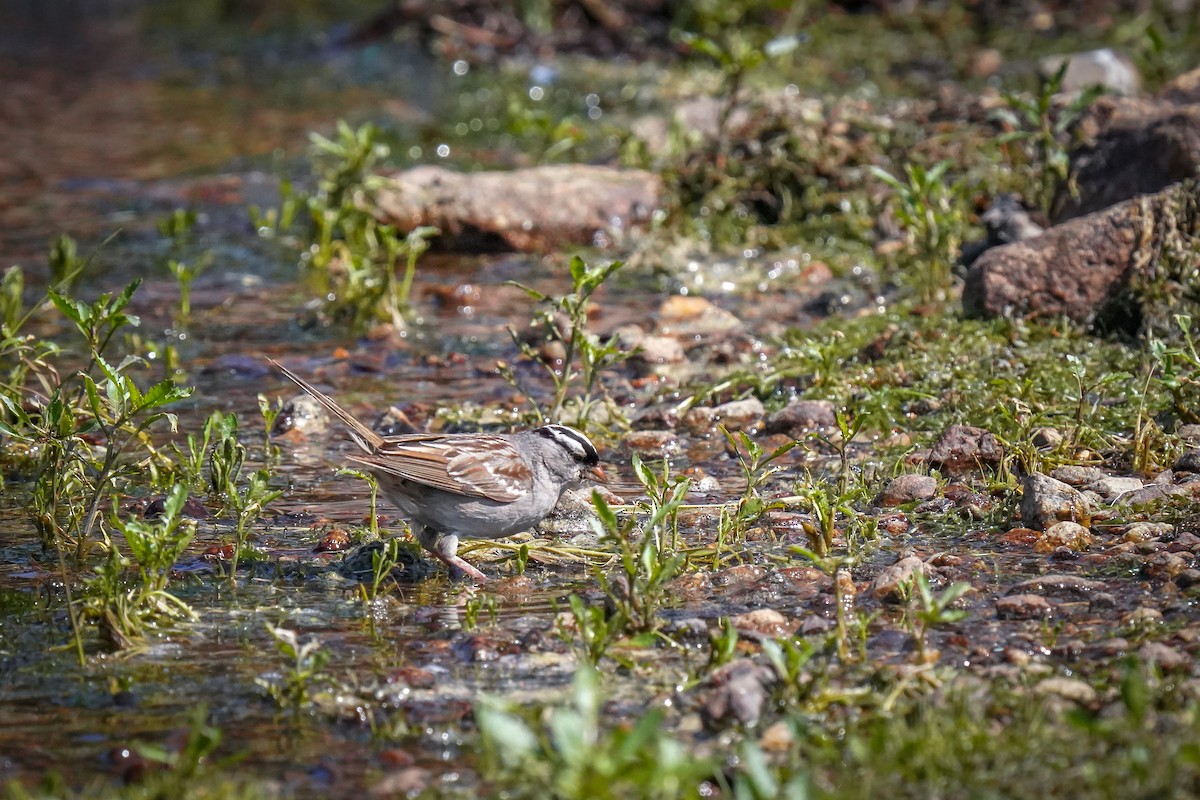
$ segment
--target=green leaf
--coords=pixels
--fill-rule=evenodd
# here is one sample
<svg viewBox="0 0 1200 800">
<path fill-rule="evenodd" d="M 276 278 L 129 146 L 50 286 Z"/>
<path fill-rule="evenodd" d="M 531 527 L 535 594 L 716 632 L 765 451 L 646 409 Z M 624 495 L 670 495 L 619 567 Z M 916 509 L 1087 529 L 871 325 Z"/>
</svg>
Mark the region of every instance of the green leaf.
<svg viewBox="0 0 1200 800">
<path fill-rule="evenodd" d="M 48 297 L 62 315 L 82 329 L 90 318 L 90 307 L 81 301 L 73 300 L 54 291 L 49 291 Z"/>
<path fill-rule="evenodd" d="M 495 749 L 506 764 L 516 764 L 535 754 L 538 748 L 538 738 L 525 722 L 518 717 L 501 709 L 495 699 L 483 697 L 475 709 L 476 720 L 485 742 Z"/>
</svg>

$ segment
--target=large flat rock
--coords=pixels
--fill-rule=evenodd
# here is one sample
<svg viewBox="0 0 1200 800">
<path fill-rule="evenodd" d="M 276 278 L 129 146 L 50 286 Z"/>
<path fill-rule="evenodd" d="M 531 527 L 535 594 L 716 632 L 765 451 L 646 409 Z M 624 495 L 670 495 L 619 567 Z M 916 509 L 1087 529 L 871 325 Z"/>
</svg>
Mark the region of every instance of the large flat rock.
<svg viewBox="0 0 1200 800">
<path fill-rule="evenodd" d="M 375 193 L 373 206 L 378 218 L 405 231 L 430 224 L 443 232 L 442 243 L 455 249 L 537 251 L 564 245 L 603 246 L 622 239 L 643 226 L 661 203 L 662 185 L 659 176 L 646 171 L 586 165 L 551 165 L 518 170 L 463 173 L 435 166 L 423 166 L 384 176 L 385 184 Z"/>
</svg>

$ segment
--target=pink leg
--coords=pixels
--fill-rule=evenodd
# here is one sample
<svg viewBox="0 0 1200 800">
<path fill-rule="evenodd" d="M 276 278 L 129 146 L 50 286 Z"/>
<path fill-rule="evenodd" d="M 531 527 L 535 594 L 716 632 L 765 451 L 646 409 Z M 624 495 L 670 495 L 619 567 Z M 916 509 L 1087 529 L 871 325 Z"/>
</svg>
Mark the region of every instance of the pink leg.
<svg viewBox="0 0 1200 800">
<path fill-rule="evenodd" d="M 477 583 L 485 583 L 489 581 L 488 577 L 456 554 L 458 540 L 456 535 L 442 534 L 427 527 L 422 527 L 417 536 L 421 544 L 436 557 L 453 570 L 457 569 L 469 576 Z"/>
</svg>

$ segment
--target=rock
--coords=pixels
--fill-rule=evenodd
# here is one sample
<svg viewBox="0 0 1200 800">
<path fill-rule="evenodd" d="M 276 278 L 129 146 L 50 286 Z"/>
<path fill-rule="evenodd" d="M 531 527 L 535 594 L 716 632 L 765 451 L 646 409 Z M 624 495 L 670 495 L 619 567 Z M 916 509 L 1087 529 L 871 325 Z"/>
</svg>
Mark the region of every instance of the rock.
<svg viewBox="0 0 1200 800">
<path fill-rule="evenodd" d="M 1178 553 L 1165 551 L 1161 551 L 1151 554 L 1143 563 L 1143 572 L 1150 577 L 1162 580 L 1170 580 L 1181 574 L 1191 566 L 1191 560 Z"/>
<path fill-rule="evenodd" d="M 686 355 L 682 345 L 676 338 L 658 335 L 645 335 L 638 344 L 639 349 L 636 354 L 636 358 L 651 366 L 682 363 L 686 361 Z"/>
<path fill-rule="evenodd" d="M 1183 486 L 1151 484 L 1140 489 L 1126 494 L 1121 499 L 1122 504 L 1134 507 L 1158 503 L 1172 496 L 1183 494 L 1187 491 Z"/>
<path fill-rule="evenodd" d="M 780 720 L 769 726 L 763 733 L 759 740 L 759 746 L 766 752 L 784 754 L 790 751 L 795 742 L 795 735 L 790 724 L 784 720 Z"/>
<path fill-rule="evenodd" d="M 578 164 L 541 166 L 521 170 L 462 173 L 429 164 L 383 176 L 383 185 L 375 192 L 372 211 L 382 221 L 406 232 L 421 226 L 434 226 L 442 231 L 439 243 L 460 249 L 538 251 L 569 244 L 601 247 L 647 223 L 661 201 L 663 188 L 660 177 L 647 171 Z"/>
<path fill-rule="evenodd" d="M 902 598 L 902 594 L 906 591 L 905 587 L 910 587 L 918 574 L 928 574 L 929 569 L 922 559 L 914 555 L 902 559 L 881 571 L 872 582 L 870 591 L 876 598 L 891 602 L 899 602 Z"/>
<path fill-rule="evenodd" d="M 1141 87 L 1141 77 L 1133 61 L 1126 55 L 1108 48 L 1064 55 L 1054 55 L 1043 58 L 1039 65 L 1040 72 L 1047 77 L 1055 75 L 1065 62 L 1066 66 L 1061 85 L 1061 92 L 1077 92 L 1096 86 L 1103 87 L 1109 94 L 1124 95 L 1137 95 Z"/>
<path fill-rule="evenodd" d="M 783 408 L 768 415 L 764 421 L 764 433 L 783 433 L 797 439 L 812 431 L 833 427 L 836 423 L 836 412 L 834 404 L 830 401 L 793 399 Z"/>
<path fill-rule="evenodd" d="M 933 497 L 937 491 L 937 480 L 931 476 L 919 475 L 901 475 L 890 481 L 876 500 L 875 505 L 883 507 L 893 507 L 907 503 L 927 500 Z"/>
<path fill-rule="evenodd" d="M 331 531 L 320 540 L 314 549 L 315 552 L 338 552 L 346 550 L 351 546 L 352 542 L 350 535 L 344 530 L 339 528 Z"/>
<path fill-rule="evenodd" d="M 1020 582 L 1009 588 L 1009 594 L 1034 593 L 1072 599 L 1088 599 L 1089 596 L 1106 588 L 1103 582 L 1066 574 L 1048 574 Z"/>
<path fill-rule="evenodd" d="M 1091 705 L 1095 703 L 1098 697 L 1096 690 L 1089 684 L 1078 678 L 1050 677 L 1037 684 L 1035 690 L 1038 694 L 1056 696 L 1083 705 Z"/>
<path fill-rule="evenodd" d="M 1174 526 L 1168 523 L 1135 522 L 1127 526 L 1124 533 L 1123 540 L 1129 542 L 1139 542 L 1152 541 L 1174 533 Z"/>
<path fill-rule="evenodd" d="M 1164 673 L 1183 672 L 1191 668 L 1192 660 L 1190 656 L 1176 648 L 1158 641 L 1148 641 L 1138 651 L 1138 658 L 1143 665 L 1156 666 Z"/>
<path fill-rule="evenodd" d="M 1104 478 L 1094 481 L 1086 485 L 1086 489 L 1095 493 L 1114 504 L 1121 501 L 1122 497 L 1143 488 L 1142 480 L 1132 477 L 1105 476 Z"/>
<path fill-rule="evenodd" d="M 790 635 L 798 628 L 798 623 L 789 619 L 781 613 L 773 609 L 763 608 L 737 615 L 730 618 L 730 622 L 736 629 L 757 634 L 771 638 L 776 638 Z"/>
<path fill-rule="evenodd" d="M 929 464 L 933 467 L 954 475 L 959 475 L 988 468 L 993 469 L 999 466 L 1004 454 L 1003 447 L 995 436 L 985 429 L 963 425 L 953 425 L 946 429 L 931 449 L 927 459 Z"/>
<path fill-rule="evenodd" d="M 1200 585 L 1200 569 L 1192 568 L 1184 570 L 1175 576 L 1175 582 L 1177 586 L 1182 589 L 1187 589 Z"/>
<path fill-rule="evenodd" d="M 681 337 L 702 336 L 720 334 L 741 329 L 744 325 L 734 314 L 713 304 L 705 298 L 694 296 L 671 295 L 660 305 L 658 313 L 660 332 L 666 335 Z"/>
<path fill-rule="evenodd" d="M 1047 619 L 1054 615 L 1054 606 L 1048 599 L 1036 594 L 1018 594 L 998 598 L 996 602 L 996 612 L 998 617 L 1006 619 Z"/>
<path fill-rule="evenodd" d="M 773 668 L 759 665 L 747 658 L 739 658 L 715 670 L 705 682 L 707 691 L 701 707 L 701 713 L 705 726 L 711 730 L 716 730 L 731 722 L 736 722 L 748 727 L 753 727 L 758 723 L 768 696 L 768 689 L 778 681 Z"/>
<path fill-rule="evenodd" d="M 1200 473 L 1200 449 L 1194 448 L 1186 451 L 1176 460 L 1172 467 L 1173 472 Z"/>
<path fill-rule="evenodd" d="M 1097 468 L 1074 465 L 1065 465 L 1057 467 L 1049 473 L 1050 477 L 1076 487 L 1082 487 L 1108 477 L 1107 473 Z"/>
<path fill-rule="evenodd" d="M 764 407 L 761 401 L 754 397 L 745 399 L 733 401 L 721 404 L 713 409 L 715 420 L 731 432 L 745 430 L 749 432 L 757 428 L 760 424 L 765 413 Z"/>
<path fill-rule="evenodd" d="M 1184 105 L 1200 103 L 1200 68 L 1195 68 L 1174 78 L 1161 88 L 1158 94 L 1159 98 L 1175 105 Z"/>
<path fill-rule="evenodd" d="M 651 430 L 643 431 L 632 431 L 625 435 L 622 441 L 626 448 L 640 454 L 661 457 L 679 451 L 679 438 L 673 431 Z"/>
<path fill-rule="evenodd" d="M 1175 337 L 1172 315 L 1200 311 L 1200 305 L 1193 298 L 1200 296 L 1200 235 L 1200 182 L 1188 181 L 1147 197 L 1140 197 L 1050 228 L 1041 236 L 988 250 L 973 264 L 966 276 L 963 294 L 964 311 L 977 316 L 1065 317 L 1099 329 Z"/>
<path fill-rule="evenodd" d="M 1194 448 L 1196 445 L 1200 445 L 1200 424 L 1185 424 L 1179 426 L 1175 432 L 1182 442 Z M 1200 467 L 1200 456 L 1198 454 L 1196 463 Z M 1194 472 L 1200 472 L 1200 470 L 1191 470 Z M 1196 452 L 1200 453 L 1200 449 Z"/>
<path fill-rule="evenodd" d="M 1066 520 L 1078 522 L 1083 525 L 1090 524 L 1091 512 L 1087 501 L 1080 492 L 1067 484 L 1044 475 L 1035 473 L 1026 477 L 1023 482 L 1023 496 L 1021 506 L 1022 523 L 1027 527 L 1044 530 L 1053 522 Z"/>
<path fill-rule="evenodd" d="M 1102 97 L 1093 104 L 1080 124 L 1085 133 L 1084 143 L 1073 150 L 1069 157 L 1078 192 L 1074 197 L 1064 192 L 1055 221 L 1061 222 L 1104 209 L 1144 194 L 1158 193 L 1170 185 L 1193 177 L 1200 166 L 1200 104 L 1176 105 L 1159 101 L 1148 102 L 1129 98 Z"/>
<path fill-rule="evenodd" d="M 317 400 L 306 394 L 302 394 L 291 398 L 284 403 L 280 414 L 276 419 L 273 429 L 273 434 L 281 434 L 293 429 L 307 436 L 323 434 L 330 426 L 330 416 Z"/>
<path fill-rule="evenodd" d="M 1031 431 L 1030 440 L 1033 445 L 1040 450 L 1045 451 L 1052 451 L 1061 445 L 1064 440 L 1064 435 L 1058 429 L 1047 426 L 1041 426 Z"/>
<path fill-rule="evenodd" d="M 1034 545 L 1035 552 L 1046 553 L 1053 552 L 1060 548 L 1065 548 L 1075 551 L 1084 551 L 1091 545 L 1093 538 L 1089 529 L 1074 522 L 1062 521 L 1050 526 Z"/>
<path fill-rule="evenodd" d="M 368 793 L 372 798 L 403 797 L 415 796 L 422 793 L 430 787 L 433 782 L 433 775 L 429 770 L 419 767 L 409 767 L 394 772 L 388 773 L 369 789 Z"/>
<path fill-rule="evenodd" d="M 1161 612 L 1154 608 L 1145 606 L 1141 606 L 1128 613 L 1121 618 L 1121 625 L 1133 627 L 1152 627 L 1161 624 L 1163 620 L 1163 616 Z"/>
</svg>

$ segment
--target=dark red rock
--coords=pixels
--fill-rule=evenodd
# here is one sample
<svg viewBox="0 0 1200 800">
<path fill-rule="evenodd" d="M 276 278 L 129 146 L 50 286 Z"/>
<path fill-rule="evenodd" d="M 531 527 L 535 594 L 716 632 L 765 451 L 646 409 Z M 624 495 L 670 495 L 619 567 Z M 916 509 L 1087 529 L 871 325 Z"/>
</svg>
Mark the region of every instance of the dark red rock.
<svg viewBox="0 0 1200 800">
<path fill-rule="evenodd" d="M 338 552 L 343 551 L 350 547 L 351 543 L 351 537 L 346 531 L 339 528 L 331 531 L 322 538 L 315 548 L 315 552 Z"/>
</svg>

